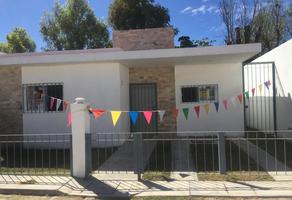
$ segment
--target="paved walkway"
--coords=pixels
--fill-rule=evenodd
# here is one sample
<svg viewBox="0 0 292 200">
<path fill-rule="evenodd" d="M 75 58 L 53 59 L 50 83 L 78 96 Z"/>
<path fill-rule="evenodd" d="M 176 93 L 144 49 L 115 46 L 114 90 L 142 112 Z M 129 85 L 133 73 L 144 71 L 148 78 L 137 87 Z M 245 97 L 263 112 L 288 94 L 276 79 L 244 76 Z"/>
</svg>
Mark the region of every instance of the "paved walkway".
<svg viewBox="0 0 292 200">
<path fill-rule="evenodd" d="M 95 197 L 117 197 L 140 196 L 192 196 L 235 197 L 292 197 L 292 179 L 284 181 L 265 182 L 253 181 L 248 182 L 200 181 L 143 181 L 141 182 L 137 181 L 135 175 L 123 174 L 119 174 L 96 174 L 86 180 L 75 179 L 71 177 L 49 176 L 20 176 L 0 175 L 0 193 L 23 193 L 23 192 L 35 194 L 54 194 L 53 191 L 60 194 L 64 194 L 76 196 Z M 292 174 L 288 177 L 292 178 Z"/>
</svg>

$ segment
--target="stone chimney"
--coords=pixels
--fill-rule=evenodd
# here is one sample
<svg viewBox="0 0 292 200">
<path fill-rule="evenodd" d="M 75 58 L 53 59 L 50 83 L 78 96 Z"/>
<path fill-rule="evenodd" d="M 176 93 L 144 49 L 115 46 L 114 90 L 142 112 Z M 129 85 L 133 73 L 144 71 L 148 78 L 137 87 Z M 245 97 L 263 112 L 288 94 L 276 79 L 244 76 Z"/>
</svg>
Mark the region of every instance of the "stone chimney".
<svg viewBox="0 0 292 200">
<path fill-rule="evenodd" d="M 130 30 L 120 31 L 113 31 L 113 47 L 116 48 L 120 48 L 124 50 L 142 50 L 157 49 L 161 49 L 174 48 L 174 32 L 173 28 L 169 27 L 165 28 L 161 28 L 141 29 Z"/>
</svg>

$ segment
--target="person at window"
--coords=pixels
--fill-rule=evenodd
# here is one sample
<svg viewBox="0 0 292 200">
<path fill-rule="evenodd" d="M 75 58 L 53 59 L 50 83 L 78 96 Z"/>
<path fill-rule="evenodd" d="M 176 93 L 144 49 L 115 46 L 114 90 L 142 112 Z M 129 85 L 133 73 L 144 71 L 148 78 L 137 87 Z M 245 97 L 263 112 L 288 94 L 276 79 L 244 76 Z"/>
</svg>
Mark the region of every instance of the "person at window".
<svg viewBox="0 0 292 200">
<path fill-rule="evenodd" d="M 44 110 L 44 95 L 43 88 L 41 87 L 37 87 L 35 91 L 34 92 L 34 100 L 35 110 L 41 111 Z"/>
</svg>

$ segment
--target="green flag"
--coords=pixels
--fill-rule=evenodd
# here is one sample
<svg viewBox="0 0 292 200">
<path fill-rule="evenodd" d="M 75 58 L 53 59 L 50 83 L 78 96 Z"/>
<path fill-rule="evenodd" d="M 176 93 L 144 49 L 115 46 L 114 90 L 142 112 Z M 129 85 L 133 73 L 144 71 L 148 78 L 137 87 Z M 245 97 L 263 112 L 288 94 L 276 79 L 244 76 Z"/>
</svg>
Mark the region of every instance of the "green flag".
<svg viewBox="0 0 292 200">
<path fill-rule="evenodd" d="M 246 90 L 245 95 L 248 101 L 249 97 L 249 91 L 247 91 Z"/>
<path fill-rule="evenodd" d="M 189 108 L 183 108 L 182 110 L 186 119 L 187 120 L 188 120 Z"/>
</svg>

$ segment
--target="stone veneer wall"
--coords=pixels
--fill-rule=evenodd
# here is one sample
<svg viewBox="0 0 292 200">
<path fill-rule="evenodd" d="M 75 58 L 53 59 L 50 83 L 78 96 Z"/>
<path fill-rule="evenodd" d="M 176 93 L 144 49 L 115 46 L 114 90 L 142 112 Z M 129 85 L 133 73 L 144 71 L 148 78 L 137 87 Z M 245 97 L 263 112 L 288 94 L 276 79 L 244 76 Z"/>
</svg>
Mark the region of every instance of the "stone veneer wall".
<svg viewBox="0 0 292 200">
<path fill-rule="evenodd" d="M 140 50 L 155 49 L 159 49 L 174 48 L 174 32 L 173 28 L 169 27 L 170 28 L 163 28 L 141 29 L 132 30 L 120 31 L 113 31 L 113 47 L 116 48 L 116 47 L 120 48 L 124 50 Z"/>
<path fill-rule="evenodd" d="M 155 67 L 133 68 L 129 68 L 129 73 L 130 83 L 157 83 L 157 91 L 158 109 L 166 110 L 163 122 L 159 122 L 158 127 L 158 131 L 176 131 L 176 122 L 173 116 L 172 117 L 172 112 L 176 105 L 175 98 L 175 87 L 174 67 Z"/>
<path fill-rule="evenodd" d="M 22 96 L 21 73 L 21 67 L 0 67 L 0 134 L 22 134 L 23 125 L 22 114 Z"/>
</svg>

